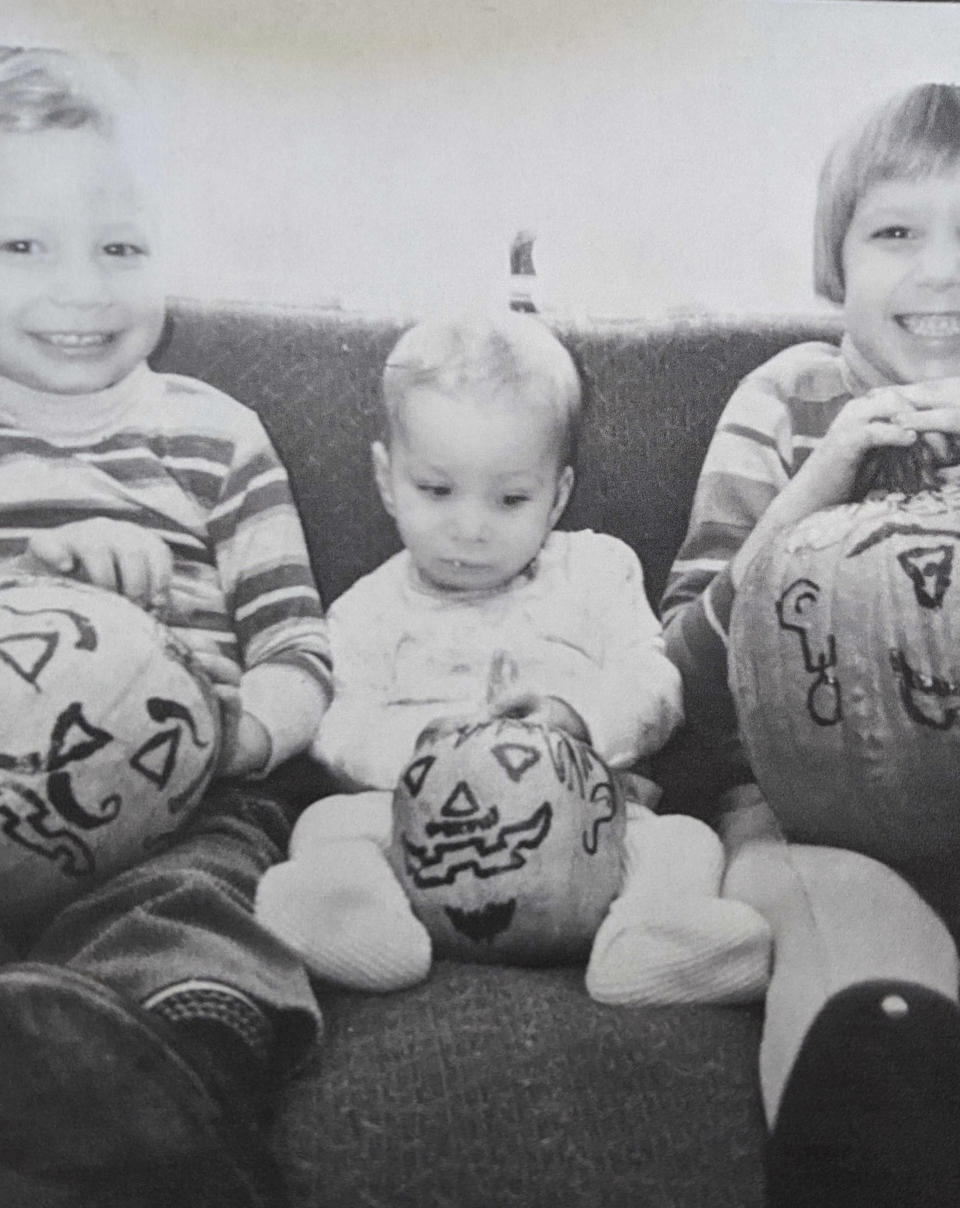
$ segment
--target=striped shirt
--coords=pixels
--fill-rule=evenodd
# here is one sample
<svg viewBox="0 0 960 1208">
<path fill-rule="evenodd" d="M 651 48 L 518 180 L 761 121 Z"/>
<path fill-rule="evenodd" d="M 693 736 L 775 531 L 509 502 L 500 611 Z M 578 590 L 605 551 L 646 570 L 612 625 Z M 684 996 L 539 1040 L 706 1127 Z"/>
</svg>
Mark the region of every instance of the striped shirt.
<svg viewBox="0 0 960 1208">
<path fill-rule="evenodd" d="M 301 526 L 284 469 L 256 413 L 212 387 L 191 378 L 154 373 L 143 364 L 116 386 L 93 395 L 52 397 L 9 382 L 0 383 L 0 568 L 14 570 L 32 534 L 71 522 L 102 517 L 131 522 L 160 536 L 174 553 L 170 611 L 162 618 L 185 638 L 213 643 L 245 673 L 269 663 L 291 664 L 320 685 L 322 697 L 329 694 L 329 656 L 325 626 Z M 275 740 L 286 729 L 282 700 L 255 711 Z"/>
<path fill-rule="evenodd" d="M 671 569 L 661 607 L 668 653 L 681 671 L 685 692 L 685 710 L 689 725 L 724 745 L 735 744 L 736 720 L 727 683 L 727 637 L 734 592 L 728 566 L 769 505 L 801 467 L 844 405 L 851 399 L 885 382 L 845 337 L 841 346 L 813 341 L 787 348 L 743 379 L 721 415 L 700 474 L 686 537 Z"/>
</svg>

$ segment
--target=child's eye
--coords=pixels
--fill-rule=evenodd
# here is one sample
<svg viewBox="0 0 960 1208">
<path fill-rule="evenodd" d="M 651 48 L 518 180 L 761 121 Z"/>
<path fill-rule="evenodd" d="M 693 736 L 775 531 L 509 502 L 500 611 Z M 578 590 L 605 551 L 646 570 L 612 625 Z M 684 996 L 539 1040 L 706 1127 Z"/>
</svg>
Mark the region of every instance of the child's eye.
<svg viewBox="0 0 960 1208">
<path fill-rule="evenodd" d="M 529 496 L 522 493 L 512 493 L 504 496 L 502 502 L 505 507 L 512 508 L 519 506 L 529 501 Z"/>
<path fill-rule="evenodd" d="M 417 486 L 418 491 L 432 498 L 441 498 L 451 495 L 451 488 L 445 485 L 426 483 L 418 483 Z"/>
<path fill-rule="evenodd" d="M 106 255 L 114 257 L 130 257 L 146 255 L 148 250 L 140 245 L 129 242 L 116 241 L 104 245 L 103 250 Z"/>
<path fill-rule="evenodd" d="M 914 233 L 912 229 L 904 225 L 895 225 L 884 227 L 879 229 L 873 233 L 872 238 L 874 239 L 896 241 L 910 239 Z"/>
<path fill-rule="evenodd" d="M 31 239 L 11 239 L 3 242 L 0 246 L 0 251 L 20 255 L 26 255 L 38 250 L 39 244 L 37 240 Z"/>
</svg>

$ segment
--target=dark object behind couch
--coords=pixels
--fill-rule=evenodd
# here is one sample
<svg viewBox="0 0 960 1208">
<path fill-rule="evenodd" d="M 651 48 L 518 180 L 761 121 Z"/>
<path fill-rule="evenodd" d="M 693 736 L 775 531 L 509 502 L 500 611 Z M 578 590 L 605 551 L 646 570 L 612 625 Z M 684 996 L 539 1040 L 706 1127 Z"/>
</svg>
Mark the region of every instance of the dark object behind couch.
<svg viewBox="0 0 960 1208">
<path fill-rule="evenodd" d="M 317 988 L 328 1030 L 313 1062 L 285 1093 L 275 1138 L 297 1208 L 757 1208 L 762 1202 L 763 1121 L 755 1079 L 759 1009 L 704 1007 L 649 1009 L 604 1008 L 588 999 L 579 969 L 515 969 L 440 963 L 423 986 L 383 998 Z M 328 602 L 398 547 L 374 490 L 367 446 L 378 433 L 377 395 L 380 366 L 402 327 L 309 311 L 175 304 L 169 337 L 153 361 L 158 369 L 197 375 L 259 411 L 290 471 L 319 582 Z M 644 563 L 650 600 L 656 604 L 686 525 L 693 488 L 715 420 L 739 378 L 786 345 L 802 339 L 837 337 L 834 322 L 766 320 L 559 332 L 582 367 L 588 390 L 589 415 L 580 452 L 578 486 L 563 525 L 608 531 L 633 545 Z M 704 769 L 686 767 L 681 753 L 670 766 L 670 807 L 703 813 Z M 304 803 L 319 793 L 323 781 L 301 761 L 290 770 L 289 794 Z"/>
</svg>

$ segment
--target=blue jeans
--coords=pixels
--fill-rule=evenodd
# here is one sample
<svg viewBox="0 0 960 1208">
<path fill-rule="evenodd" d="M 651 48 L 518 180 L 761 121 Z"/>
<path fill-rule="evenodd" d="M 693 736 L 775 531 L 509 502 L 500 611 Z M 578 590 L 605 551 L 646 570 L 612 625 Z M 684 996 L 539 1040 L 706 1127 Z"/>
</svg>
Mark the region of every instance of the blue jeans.
<svg viewBox="0 0 960 1208">
<path fill-rule="evenodd" d="M 3 957 L 71 967 L 108 985 L 128 1001 L 139 1002 L 170 985 L 194 978 L 218 980 L 239 989 L 264 1008 L 276 1030 L 279 1073 L 295 1067 L 308 1051 L 319 1031 L 320 1015 L 306 973 L 296 958 L 253 919 L 255 885 L 267 867 L 285 858 L 291 820 L 283 806 L 260 785 L 226 782 L 213 786 L 202 805 L 171 846 L 107 881 L 64 909 L 37 934 L 18 946 L 4 945 Z"/>
</svg>

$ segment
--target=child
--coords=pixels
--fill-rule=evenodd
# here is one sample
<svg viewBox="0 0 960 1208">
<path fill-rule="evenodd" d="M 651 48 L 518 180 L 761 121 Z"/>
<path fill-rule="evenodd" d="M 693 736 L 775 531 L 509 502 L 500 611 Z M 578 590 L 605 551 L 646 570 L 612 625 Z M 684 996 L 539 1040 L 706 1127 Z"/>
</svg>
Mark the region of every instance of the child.
<svg viewBox="0 0 960 1208">
<path fill-rule="evenodd" d="M 146 148 L 125 143 L 122 113 L 102 77 L 70 56 L 51 51 L 6 51 L 0 60 L 0 557 L 4 569 L 70 575 L 119 592 L 171 619 L 219 685 L 225 734 L 220 773 L 235 780 L 214 785 L 200 809 L 168 849 L 115 877 L 23 936 L 4 936 L 0 985 L 0 1163 L 37 1183 L 29 1203 L 47 1202 L 41 1184 L 67 1182 L 83 1205 L 164 1204 L 274 1208 L 284 1200 L 262 1139 L 264 1097 L 275 1078 L 303 1055 L 317 1034 L 319 1018 L 303 967 L 251 917 L 255 880 L 283 852 L 289 828 L 279 805 L 235 778 L 265 774 L 310 742 L 327 700 L 328 658 L 320 605 L 284 472 L 255 414 L 200 381 L 153 373 L 145 362 L 162 329 L 164 306 L 151 209 L 132 165 Z"/>
<path fill-rule="evenodd" d="M 344 985 L 382 991 L 412 984 L 427 976 L 432 955 L 427 931 L 413 914 L 383 852 L 390 839 L 392 792 L 422 730 L 500 715 L 519 716 L 584 737 L 612 767 L 627 769 L 660 747 L 680 720 L 678 675 L 665 656 L 659 624 L 647 604 L 638 558 L 621 541 L 591 532 L 554 532 L 574 484 L 573 459 L 581 400 L 579 379 L 569 354 L 538 320 L 508 312 L 496 318 L 422 322 L 400 338 L 385 367 L 386 441 L 373 444 L 374 473 L 384 506 L 394 519 L 405 548 L 335 601 L 329 619 L 336 691 L 313 750 L 350 793 L 321 800 L 305 811 L 295 829 L 288 863 L 269 870 L 258 889 L 257 916 L 299 953 L 315 975 Z M 636 777 L 628 831 L 626 884 L 597 934 L 586 978 L 592 995 L 610 1002 L 717 1001 L 755 997 L 767 982 L 767 931 L 753 911 L 718 898 L 722 848 L 715 834 L 693 818 L 659 818 L 641 803 L 655 786 Z"/>
<path fill-rule="evenodd" d="M 717 733 L 716 717 L 734 721 L 726 680 L 726 630 L 735 593 L 752 558 L 770 536 L 811 512 L 848 499 L 864 453 L 879 446 L 908 446 L 923 434 L 960 432 L 960 236 L 960 87 L 925 85 L 880 107 L 831 153 L 821 174 L 816 222 L 816 284 L 820 293 L 843 307 L 846 332 L 840 346 L 812 342 L 787 349 L 743 380 L 721 418 L 701 474 L 686 541 L 675 563 L 663 602 L 668 652 L 682 670 L 690 726 L 718 746 L 734 737 Z M 723 890 L 755 905 L 772 924 L 776 956 L 761 1050 L 761 1079 L 772 1136 L 768 1157 L 769 1203 L 777 1205 L 908 1205 L 960 1203 L 960 1013 L 957 1009 L 957 954 L 949 932 L 932 908 L 892 871 L 859 853 L 787 843 L 754 786 L 729 793 L 726 823 L 730 860 Z M 931 901 L 944 898 L 920 868 L 910 875 Z"/>
</svg>

